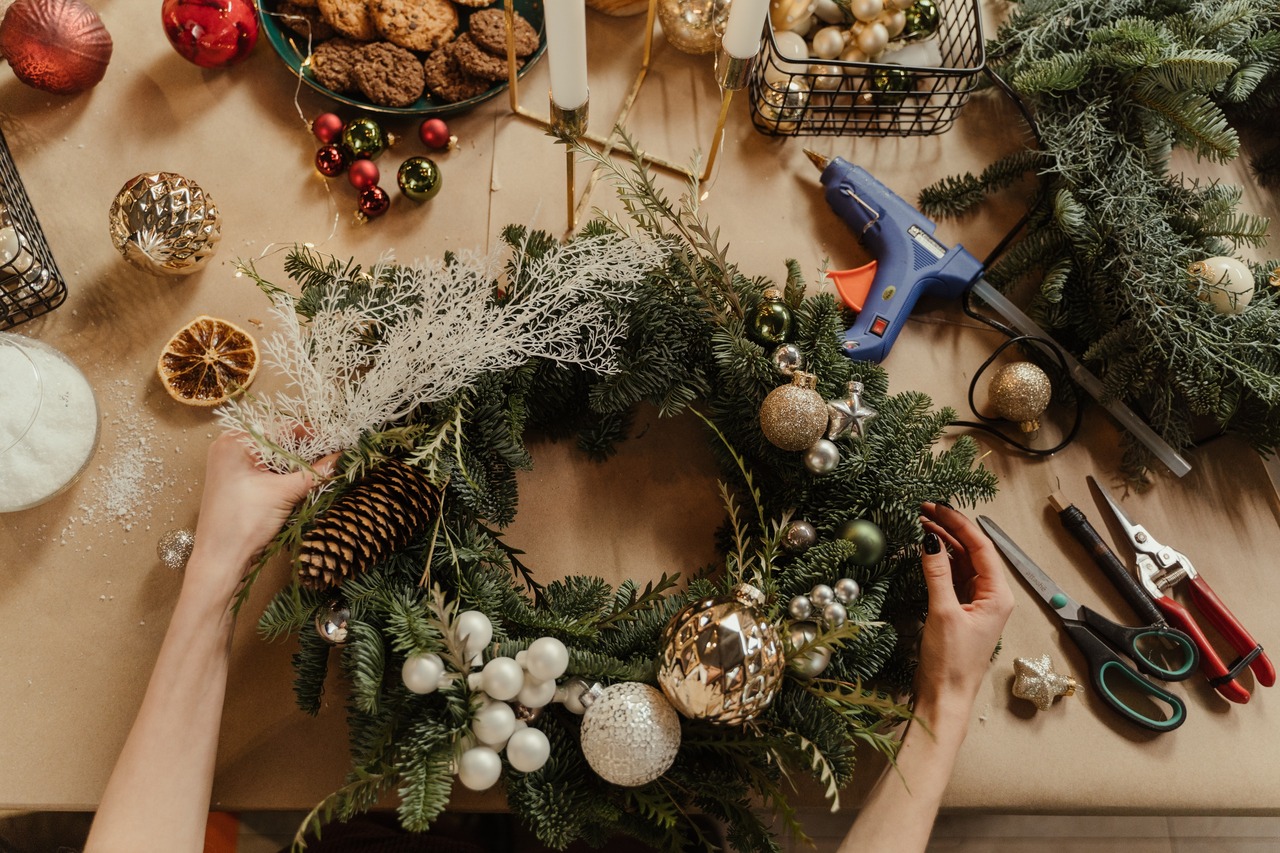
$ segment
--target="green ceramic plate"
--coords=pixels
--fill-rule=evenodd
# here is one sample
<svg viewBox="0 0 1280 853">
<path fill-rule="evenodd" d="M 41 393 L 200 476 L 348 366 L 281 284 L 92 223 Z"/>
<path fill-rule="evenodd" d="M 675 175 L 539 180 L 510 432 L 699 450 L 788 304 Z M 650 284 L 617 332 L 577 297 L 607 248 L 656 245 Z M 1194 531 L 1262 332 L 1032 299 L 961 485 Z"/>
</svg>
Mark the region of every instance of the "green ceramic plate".
<svg viewBox="0 0 1280 853">
<path fill-rule="evenodd" d="M 481 95 L 454 103 L 446 103 L 434 100 L 428 94 L 408 107 L 391 107 L 370 103 L 357 96 L 332 91 L 315 80 L 306 61 L 308 57 L 308 41 L 285 26 L 274 13 L 279 0 L 256 0 L 262 32 L 285 64 L 309 87 L 337 102 L 375 113 L 416 116 L 445 115 L 464 111 L 498 95 L 508 87 L 507 82 L 498 83 Z M 546 41 L 542 0 L 514 0 L 513 6 L 539 33 L 540 43 L 536 52 L 528 59 L 518 75 L 523 76 L 543 54 L 546 48 Z M 476 10 L 458 5 L 457 10 L 459 17 L 459 32 L 465 31 L 471 13 Z"/>
</svg>

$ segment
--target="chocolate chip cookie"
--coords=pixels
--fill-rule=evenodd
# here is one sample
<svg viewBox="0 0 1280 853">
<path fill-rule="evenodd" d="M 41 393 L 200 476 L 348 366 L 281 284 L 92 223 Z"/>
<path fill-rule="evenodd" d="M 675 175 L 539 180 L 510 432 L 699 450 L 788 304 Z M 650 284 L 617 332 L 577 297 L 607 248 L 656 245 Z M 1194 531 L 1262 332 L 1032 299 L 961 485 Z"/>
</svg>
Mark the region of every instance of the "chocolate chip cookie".
<svg viewBox="0 0 1280 853">
<path fill-rule="evenodd" d="M 452 42 L 430 53 L 424 64 L 424 73 L 428 92 L 432 98 L 444 103 L 455 103 L 475 97 L 487 91 L 492 86 L 491 82 L 470 74 L 460 68 L 455 60 Z"/>
<path fill-rule="evenodd" d="M 508 69 L 506 61 L 480 48 L 474 41 L 469 31 L 459 36 L 452 44 L 453 55 L 460 69 L 478 78 L 495 82 L 506 80 L 508 76 Z M 518 65 L 523 65 L 523 61 L 518 61 Z"/>
<path fill-rule="evenodd" d="M 505 59 L 507 49 L 505 13 L 500 9 L 485 9 L 473 13 L 469 20 L 469 31 L 474 43 L 489 53 Z M 528 57 L 536 51 L 540 43 L 537 32 L 529 22 L 518 13 L 514 13 L 513 30 L 516 56 L 521 58 Z"/>
<path fill-rule="evenodd" d="M 314 6 L 308 7 L 295 2 L 281 2 L 277 8 L 275 15 L 282 24 L 301 37 L 310 39 L 313 46 L 333 37 L 336 31 L 325 21 Z"/>
<path fill-rule="evenodd" d="M 309 62 L 313 78 L 322 85 L 335 92 L 354 92 L 358 89 L 354 74 L 355 66 L 363 44 L 343 38 L 335 38 L 318 45 L 312 52 Z"/>
<path fill-rule="evenodd" d="M 459 21 L 457 11 L 448 0 L 373 0 L 371 8 L 375 27 L 381 36 L 396 45 L 411 50 L 425 52 L 434 50 L 451 39 L 457 29 Z"/>
<path fill-rule="evenodd" d="M 359 53 L 354 68 L 355 80 L 364 97 L 373 103 L 386 106 L 403 107 L 411 105 L 421 97 L 425 86 L 424 68 L 415 55 L 404 48 L 385 42 L 376 42 L 363 47 Z"/>
<path fill-rule="evenodd" d="M 344 36 L 361 41 L 369 41 L 375 39 L 377 35 L 366 0 L 317 0 L 321 15 L 332 27 Z"/>
</svg>

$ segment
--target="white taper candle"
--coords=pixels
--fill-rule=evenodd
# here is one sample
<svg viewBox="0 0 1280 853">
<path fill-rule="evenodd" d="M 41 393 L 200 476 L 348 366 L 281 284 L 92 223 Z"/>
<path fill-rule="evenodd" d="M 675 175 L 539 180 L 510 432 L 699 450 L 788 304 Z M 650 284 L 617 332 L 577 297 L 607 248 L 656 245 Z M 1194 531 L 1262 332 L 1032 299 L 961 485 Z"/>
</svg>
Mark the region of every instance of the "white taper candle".
<svg viewBox="0 0 1280 853">
<path fill-rule="evenodd" d="M 559 108 L 569 110 L 582 106 L 588 100 L 587 66 L 585 25 L 585 0 L 545 0 L 545 15 L 550 71 L 552 99 Z"/>
<path fill-rule="evenodd" d="M 731 56 L 741 59 L 753 58 L 758 52 L 764 23 L 769 7 L 769 0 L 732 0 L 729 18 L 722 40 L 721 46 Z"/>
</svg>

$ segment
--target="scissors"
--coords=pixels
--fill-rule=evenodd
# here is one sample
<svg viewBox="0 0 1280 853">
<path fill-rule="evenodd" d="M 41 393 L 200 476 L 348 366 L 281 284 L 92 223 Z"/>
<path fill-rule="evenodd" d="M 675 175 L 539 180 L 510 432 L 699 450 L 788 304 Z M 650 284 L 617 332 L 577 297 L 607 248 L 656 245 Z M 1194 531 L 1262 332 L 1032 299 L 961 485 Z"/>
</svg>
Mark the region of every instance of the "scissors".
<svg viewBox="0 0 1280 853">
<path fill-rule="evenodd" d="M 1088 659 L 1091 681 L 1099 696 L 1117 712 L 1134 723 L 1159 733 L 1171 731 L 1182 725 L 1186 717 L 1186 707 L 1181 699 L 1144 677 L 1140 672 L 1167 681 L 1181 681 L 1194 673 L 1198 659 L 1197 649 L 1188 636 L 1181 631 L 1159 625 L 1132 627 L 1121 625 L 1074 601 L 1041 569 L 989 518 L 980 515 L 977 521 L 1010 563 L 1058 616 L 1064 629 Z M 1162 720 L 1132 707 L 1111 688 L 1116 679 L 1122 679 L 1142 693 L 1170 706 L 1171 714 Z M 1170 641 L 1186 655 L 1178 669 L 1170 669 L 1147 657 L 1142 650 L 1142 644 L 1152 639 Z M 1116 650 L 1131 659 L 1134 666 L 1129 666 L 1117 655 Z"/>
<path fill-rule="evenodd" d="M 1247 703 L 1251 693 L 1235 679 L 1247 667 L 1252 669 L 1259 685 L 1272 686 L 1277 678 L 1274 667 L 1262 648 L 1221 600 L 1185 555 L 1157 541 L 1145 528 L 1130 519 L 1106 490 L 1091 476 L 1088 481 L 1102 494 L 1135 552 L 1140 583 L 1145 591 L 1173 623 L 1192 637 L 1198 647 L 1207 680 L 1224 698 L 1239 703 Z M 1184 580 L 1188 582 L 1190 597 L 1202 614 L 1221 634 L 1240 656 L 1230 667 L 1225 664 L 1189 611 L 1166 592 Z"/>
</svg>

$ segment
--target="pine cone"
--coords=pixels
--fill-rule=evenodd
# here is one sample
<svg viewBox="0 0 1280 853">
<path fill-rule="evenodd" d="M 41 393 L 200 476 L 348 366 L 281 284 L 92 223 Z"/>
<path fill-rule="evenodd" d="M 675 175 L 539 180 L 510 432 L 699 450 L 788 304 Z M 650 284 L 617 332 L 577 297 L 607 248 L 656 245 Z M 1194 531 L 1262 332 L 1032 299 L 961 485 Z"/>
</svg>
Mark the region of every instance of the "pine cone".
<svg viewBox="0 0 1280 853">
<path fill-rule="evenodd" d="M 396 460 L 389 460 L 374 468 L 319 516 L 303 538 L 298 559 L 298 570 L 301 583 L 311 588 L 337 587 L 346 579 L 366 571 L 409 544 L 416 535 L 428 525 L 439 506 L 438 494 L 425 477 L 414 468 Z"/>
</svg>

